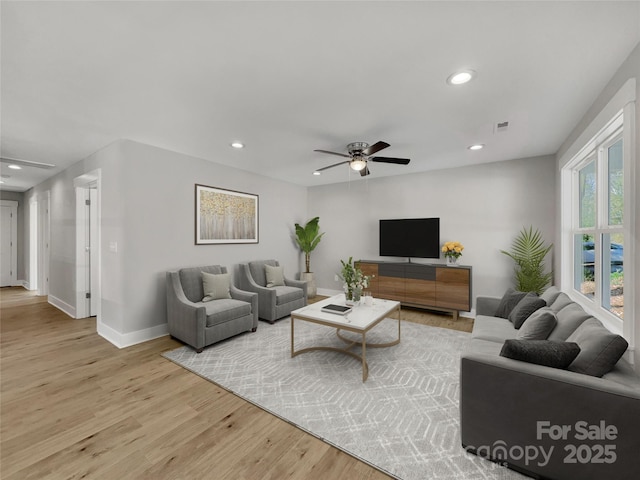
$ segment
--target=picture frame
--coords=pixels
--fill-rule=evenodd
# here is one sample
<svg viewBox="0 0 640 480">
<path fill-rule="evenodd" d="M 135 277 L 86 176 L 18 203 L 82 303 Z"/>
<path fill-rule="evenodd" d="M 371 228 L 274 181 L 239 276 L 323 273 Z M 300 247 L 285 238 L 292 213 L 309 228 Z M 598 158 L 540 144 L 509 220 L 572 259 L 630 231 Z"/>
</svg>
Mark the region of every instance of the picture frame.
<svg viewBox="0 0 640 480">
<path fill-rule="evenodd" d="M 247 244 L 258 243 L 259 199 L 258 195 L 203 185 L 195 184 L 195 245 L 225 244 Z"/>
</svg>

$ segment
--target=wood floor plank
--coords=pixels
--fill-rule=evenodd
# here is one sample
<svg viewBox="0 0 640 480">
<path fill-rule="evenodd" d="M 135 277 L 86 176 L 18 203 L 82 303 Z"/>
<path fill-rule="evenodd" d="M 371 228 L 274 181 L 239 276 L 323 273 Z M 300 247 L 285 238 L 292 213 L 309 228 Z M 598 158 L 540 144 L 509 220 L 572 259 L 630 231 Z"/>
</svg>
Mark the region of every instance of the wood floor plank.
<svg viewBox="0 0 640 480">
<path fill-rule="evenodd" d="M 306 479 L 344 478 L 368 480 L 386 479 L 386 475 L 276 417 L 161 357 L 162 352 L 181 346 L 179 342 L 165 337 L 124 349 L 118 349 L 97 334 L 95 319 L 75 320 L 49 304 L 46 299 L 18 287 L 0 288 L 0 477 L 4 480 L 79 478 L 158 479 Z M 472 320 L 461 318 L 455 323 L 450 316 L 403 308 L 402 320 L 467 331 L 472 329 Z"/>
</svg>

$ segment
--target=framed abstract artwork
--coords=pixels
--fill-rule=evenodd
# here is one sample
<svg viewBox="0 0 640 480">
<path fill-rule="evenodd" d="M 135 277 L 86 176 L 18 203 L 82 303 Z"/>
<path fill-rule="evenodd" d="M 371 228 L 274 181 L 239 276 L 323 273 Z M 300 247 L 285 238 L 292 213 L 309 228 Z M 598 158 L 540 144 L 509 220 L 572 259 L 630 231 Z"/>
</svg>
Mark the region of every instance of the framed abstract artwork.
<svg viewBox="0 0 640 480">
<path fill-rule="evenodd" d="M 195 224 L 195 245 L 242 243 L 258 243 L 258 195 L 251 194 L 196 184 L 195 189 L 196 217 Z"/>
</svg>

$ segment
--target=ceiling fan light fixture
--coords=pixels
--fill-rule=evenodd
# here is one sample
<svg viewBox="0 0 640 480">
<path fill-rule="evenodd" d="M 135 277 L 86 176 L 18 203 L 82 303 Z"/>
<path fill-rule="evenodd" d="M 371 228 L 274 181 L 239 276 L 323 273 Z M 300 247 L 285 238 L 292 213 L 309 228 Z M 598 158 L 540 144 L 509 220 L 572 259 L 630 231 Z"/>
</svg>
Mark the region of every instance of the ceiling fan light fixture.
<svg viewBox="0 0 640 480">
<path fill-rule="evenodd" d="M 350 165 L 351 169 L 355 171 L 359 171 L 363 170 L 366 166 L 367 164 L 365 160 L 363 158 L 359 157 L 355 157 L 350 163 Z"/>
<path fill-rule="evenodd" d="M 475 71 L 471 70 L 463 70 L 461 71 L 455 72 L 447 78 L 447 83 L 454 86 L 459 85 L 465 84 L 472 80 L 475 76 Z"/>
</svg>

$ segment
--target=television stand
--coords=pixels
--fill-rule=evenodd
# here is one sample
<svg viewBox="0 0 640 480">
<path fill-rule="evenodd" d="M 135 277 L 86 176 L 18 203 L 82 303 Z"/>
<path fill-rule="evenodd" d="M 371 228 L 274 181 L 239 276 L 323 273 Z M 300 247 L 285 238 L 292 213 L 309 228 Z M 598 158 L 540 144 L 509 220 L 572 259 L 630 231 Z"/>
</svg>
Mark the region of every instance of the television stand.
<svg viewBox="0 0 640 480">
<path fill-rule="evenodd" d="M 472 267 L 466 266 L 448 267 L 442 264 L 426 264 L 412 263 L 410 257 L 408 262 L 400 263 L 362 260 L 358 261 L 358 265 L 365 275 L 373 276 L 368 289 L 374 297 L 398 301 L 407 306 L 451 312 L 456 321 L 460 311 L 470 311 L 472 295 L 471 286 Z"/>
</svg>

